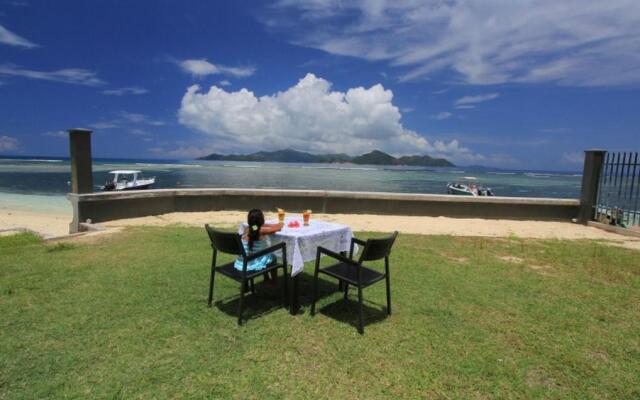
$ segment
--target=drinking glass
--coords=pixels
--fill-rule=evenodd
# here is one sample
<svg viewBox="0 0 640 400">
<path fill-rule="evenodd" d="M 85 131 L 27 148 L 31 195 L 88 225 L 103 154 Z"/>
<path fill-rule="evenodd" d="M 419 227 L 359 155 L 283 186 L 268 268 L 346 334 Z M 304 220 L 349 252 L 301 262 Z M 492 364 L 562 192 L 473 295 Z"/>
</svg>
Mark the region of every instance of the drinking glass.
<svg viewBox="0 0 640 400">
<path fill-rule="evenodd" d="M 312 211 L 310 210 L 306 210 L 303 212 L 303 216 L 304 226 L 308 226 L 309 224 L 310 218 Z"/>
</svg>

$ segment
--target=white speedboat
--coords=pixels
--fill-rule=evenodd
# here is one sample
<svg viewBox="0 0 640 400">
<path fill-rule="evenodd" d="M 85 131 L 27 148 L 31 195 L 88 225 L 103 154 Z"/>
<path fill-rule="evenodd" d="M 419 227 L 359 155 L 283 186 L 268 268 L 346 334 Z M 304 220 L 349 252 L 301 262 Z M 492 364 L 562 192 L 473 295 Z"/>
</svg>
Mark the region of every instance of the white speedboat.
<svg viewBox="0 0 640 400">
<path fill-rule="evenodd" d="M 447 193 L 453 195 L 476 196 L 494 196 L 494 194 L 490 188 L 481 187 L 474 184 L 460 183 L 447 183 Z"/>
<path fill-rule="evenodd" d="M 108 172 L 113 175 L 113 180 L 107 182 L 100 188 L 104 191 L 113 191 L 136 190 L 148 189 L 151 185 L 155 183 L 155 177 L 149 178 L 145 178 L 141 176 L 141 171 L 135 170 L 116 170 Z"/>
</svg>

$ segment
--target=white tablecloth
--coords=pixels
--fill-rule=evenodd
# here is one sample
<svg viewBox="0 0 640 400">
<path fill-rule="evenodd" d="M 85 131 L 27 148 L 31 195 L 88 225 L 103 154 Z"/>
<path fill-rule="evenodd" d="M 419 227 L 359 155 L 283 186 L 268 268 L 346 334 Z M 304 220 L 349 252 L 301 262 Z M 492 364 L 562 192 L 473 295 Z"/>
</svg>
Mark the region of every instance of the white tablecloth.
<svg viewBox="0 0 640 400">
<path fill-rule="evenodd" d="M 315 260 L 318 246 L 321 246 L 335 252 L 349 251 L 351 240 L 353 233 L 349 226 L 311 219 L 309 226 L 304 226 L 301 217 L 287 217 L 285 220 L 285 225 L 280 232 L 268 236 L 271 245 L 282 242 L 286 243 L 288 263 L 292 266 L 292 277 L 303 271 L 304 262 Z M 300 224 L 300 228 L 290 228 L 286 225 L 293 220 L 297 220 Z M 239 229 L 239 233 L 243 234 L 246 224 L 242 224 Z M 266 223 L 277 223 L 277 220 L 273 220 Z M 357 245 L 353 250 L 357 252 Z"/>
</svg>

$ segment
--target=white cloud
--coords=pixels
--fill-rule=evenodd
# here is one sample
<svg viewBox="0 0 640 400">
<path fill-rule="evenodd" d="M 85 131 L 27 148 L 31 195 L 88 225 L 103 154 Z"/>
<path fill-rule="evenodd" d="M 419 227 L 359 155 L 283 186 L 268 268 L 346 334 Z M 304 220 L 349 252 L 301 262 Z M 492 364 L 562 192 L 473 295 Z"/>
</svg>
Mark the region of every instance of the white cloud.
<svg viewBox="0 0 640 400">
<path fill-rule="evenodd" d="M 584 161 L 584 153 L 580 152 L 566 152 L 562 154 L 562 160 L 569 163 L 574 164 L 582 164 Z"/>
<path fill-rule="evenodd" d="M 29 5 L 29 3 L 25 1 L 19 1 L 15 0 L 13 1 L 6 1 L 5 3 L 14 7 L 28 7 Z"/>
<path fill-rule="evenodd" d="M 484 102 L 493 100 L 499 97 L 499 93 L 490 93 L 488 94 L 479 95 L 471 96 L 465 96 L 456 100 L 454 104 L 457 108 L 474 108 L 476 104 Z"/>
<path fill-rule="evenodd" d="M 148 90 L 144 88 L 140 87 L 123 87 L 123 88 L 104 90 L 102 93 L 106 95 L 121 96 L 129 94 L 136 95 L 140 95 L 148 93 Z"/>
<path fill-rule="evenodd" d="M 219 83 L 220 86 L 229 86 L 233 84 L 230 81 L 226 80 L 221 80 Z"/>
<path fill-rule="evenodd" d="M 146 115 L 137 113 L 131 113 L 124 111 L 119 113 L 120 117 L 127 121 L 132 123 L 143 124 L 154 126 L 160 126 L 165 125 L 165 122 L 158 120 L 156 120 Z"/>
<path fill-rule="evenodd" d="M 143 129 L 137 128 L 132 128 L 134 129 L 129 129 L 129 132 L 134 135 L 139 136 L 145 136 L 147 137 L 152 135 L 151 133 Z"/>
<path fill-rule="evenodd" d="M 155 119 L 144 114 L 136 113 L 131 113 L 126 111 L 122 111 L 117 114 L 118 117 L 87 124 L 91 128 L 98 130 L 111 129 L 123 127 L 129 128 L 128 132 L 133 134 L 142 135 L 149 135 L 151 134 L 136 126 L 144 125 L 151 126 L 161 126 L 165 125 L 165 122 Z"/>
<path fill-rule="evenodd" d="M 454 115 L 450 112 L 438 112 L 440 113 L 431 116 L 432 119 L 439 120 L 444 120 L 449 118 Z"/>
<path fill-rule="evenodd" d="M 571 131 L 569 128 L 559 127 L 557 128 L 545 128 L 538 130 L 543 133 L 557 134 L 561 134 L 568 133 Z"/>
<path fill-rule="evenodd" d="M 106 83 L 98 78 L 95 72 L 82 69 L 76 69 L 72 68 L 46 72 L 47 71 L 38 71 L 25 69 L 11 64 L 2 64 L 0 67 L 0 76 L 15 76 L 41 80 L 45 80 L 65 83 L 92 86 L 96 86 Z"/>
<path fill-rule="evenodd" d="M 89 127 L 95 129 L 99 130 L 106 129 L 110 129 L 117 128 L 118 124 L 116 122 L 106 121 L 99 121 L 101 122 L 97 122 L 88 124 Z"/>
<path fill-rule="evenodd" d="M 18 147 L 18 140 L 15 138 L 8 136 L 4 135 L 0 135 L 0 152 L 6 152 L 15 151 Z"/>
<path fill-rule="evenodd" d="M 430 142 L 422 136 L 402 126 L 400 110 L 392 104 L 393 92 L 378 84 L 368 88 L 358 87 L 342 92 L 331 90 L 331 83 L 312 74 L 308 74 L 294 86 L 272 95 L 258 97 L 245 88 L 231 93 L 213 85 L 208 92 L 201 92 L 198 85 L 190 86 L 182 100 L 178 115 L 179 121 L 184 125 L 209 135 L 213 138 L 218 151 L 232 151 L 247 152 L 262 149 L 274 149 L 293 148 L 317 153 L 328 152 L 340 152 L 356 154 L 378 149 L 396 154 L 426 153 L 458 160 L 476 157 L 469 149 L 460 146 L 458 140 Z"/>
<path fill-rule="evenodd" d="M 56 131 L 48 131 L 42 134 L 43 136 L 57 138 L 64 139 L 68 138 L 68 132 L 67 132 L 63 130 L 60 130 Z"/>
<path fill-rule="evenodd" d="M 256 72 L 254 67 L 232 67 L 211 63 L 205 59 L 190 59 L 177 62 L 183 70 L 183 71 L 190 74 L 195 77 L 203 77 L 209 75 L 220 74 L 238 77 L 247 77 L 252 75 Z"/>
<path fill-rule="evenodd" d="M 561 85 L 594 86 L 640 84 L 640 2 L 636 0 L 540 0 L 518 1 L 490 0 L 400 0 L 396 1 L 370 0 L 347 2 L 340 0 L 282 0 L 265 10 L 264 22 L 272 30 L 283 30 L 294 44 L 320 49 L 333 54 L 357 57 L 373 61 L 387 61 L 393 66 L 401 68 L 402 80 L 423 79 L 442 71 L 453 71 L 461 81 L 473 84 L 495 84 L 509 82 L 553 82 Z"/>
<path fill-rule="evenodd" d="M 12 32 L 0 25 L 0 43 L 20 47 L 30 48 L 39 47 L 36 44 Z"/>
</svg>

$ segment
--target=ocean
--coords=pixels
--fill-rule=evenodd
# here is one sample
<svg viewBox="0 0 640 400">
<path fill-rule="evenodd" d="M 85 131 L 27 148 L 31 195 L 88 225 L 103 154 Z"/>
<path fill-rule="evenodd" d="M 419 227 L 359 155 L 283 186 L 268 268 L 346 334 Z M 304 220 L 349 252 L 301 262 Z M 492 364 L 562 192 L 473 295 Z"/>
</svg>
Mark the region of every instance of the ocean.
<svg viewBox="0 0 640 400">
<path fill-rule="evenodd" d="M 268 188 L 334 190 L 413 193 L 446 194 L 446 184 L 472 178 L 474 182 L 492 188 L 494 193 L 499 196 L 577 198 L 580 192 L 581 175 L 577 173 L 490 169 L 473 167 L 436 168 L 355 165 L 347 164 L 305 164 L 217 161 L 135 160 L 94 159 L 93 168 L 96 190 L 109 179 L 109 171 L 117 169 L 129 169 L 142 170 L 144 175 L 156 177 L 155 188 Z M 16 194 L 62 196 L 69 191 L 70 169 L 68 160 L 57 158 L 0 158 L 0 194 Z"/>
</svg>

